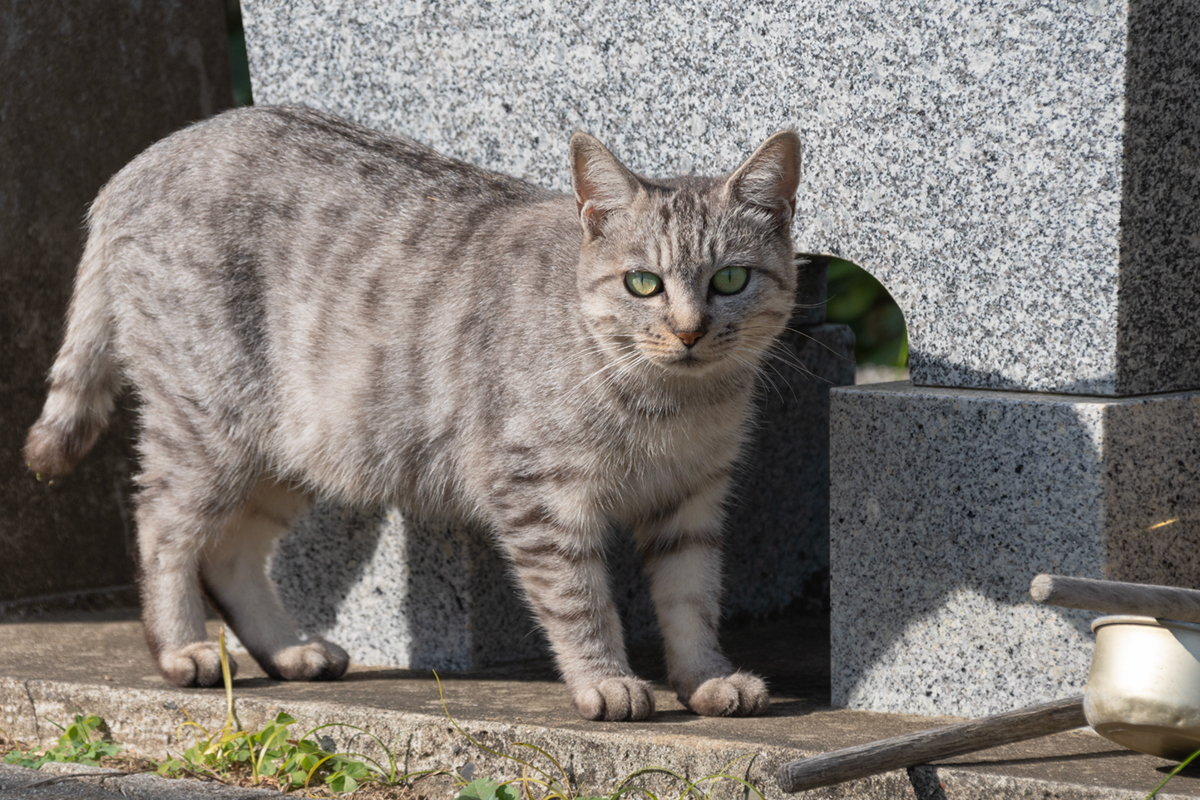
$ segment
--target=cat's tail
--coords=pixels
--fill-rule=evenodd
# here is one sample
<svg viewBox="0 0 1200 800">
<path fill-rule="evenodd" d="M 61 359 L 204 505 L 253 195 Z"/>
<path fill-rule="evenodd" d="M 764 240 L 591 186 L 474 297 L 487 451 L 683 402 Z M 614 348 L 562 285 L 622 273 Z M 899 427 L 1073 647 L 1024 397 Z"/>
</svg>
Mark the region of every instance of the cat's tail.
<svg viewBox="0 0 1200 800">
<path fill-rule="evenodd" d="M 120 373 L 112 352 L 113 326 L 110 302 L 104 278 L 104 238 L 92 231 L 82 257 L 68 313 L 65 338 L 49 374 L 50 389 L 41 415 L 28 434 L 23 454 L 29 468 L 41 478 L 53 478 L 69 473 L 92 447 L 107 426 L 115 408 L 115 399 L 122 383 Z"/>
</svg>

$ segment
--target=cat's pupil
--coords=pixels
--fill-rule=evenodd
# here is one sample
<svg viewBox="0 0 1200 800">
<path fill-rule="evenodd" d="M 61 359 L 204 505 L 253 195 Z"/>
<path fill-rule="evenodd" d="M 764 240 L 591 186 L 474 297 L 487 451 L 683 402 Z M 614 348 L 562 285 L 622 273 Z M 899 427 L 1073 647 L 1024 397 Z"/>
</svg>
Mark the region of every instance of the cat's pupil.
<svg viewBox="0 0 1200 800">
<path fill-rule="evenodd" d="M 725 295 L 735 294 L 743 289 L 748 282 L 749 272 L 745 267 L 736 266 L 722 269 L 715 274 L 711 282 L 712 287 L 717 293 Z"/>
<path fill-rule="evenodd" d="M 642 271 L 631 271 L 625 274 L 625 285 L 632 294 L 639 297 L 648 297 L 658 293 L 662 290 L 662 281 L 660 277 L 653 273 Z"/>
</svg>

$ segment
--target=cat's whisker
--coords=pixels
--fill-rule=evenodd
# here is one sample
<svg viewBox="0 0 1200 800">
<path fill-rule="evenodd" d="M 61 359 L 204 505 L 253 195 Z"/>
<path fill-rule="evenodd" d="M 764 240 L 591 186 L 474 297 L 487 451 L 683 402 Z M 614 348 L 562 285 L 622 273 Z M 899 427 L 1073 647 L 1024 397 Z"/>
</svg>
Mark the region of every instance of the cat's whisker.
<svg viewBox="0 0 1200 800">
<path fill-rule="evenodd" d="M 841 360 L 854 361 L 853 356 L 849 357 L 833 349 L 820 340 L 805 332 L 796 328 L 785 326 L 783 330 L 794 333 L 809 339 L 828 351 Z"/>
<path fill-rule="evenodd" d="M 836 385 L 833 381 L 817 373 L 806 366 L 795 353 L 789 350 L 784 344 L 777 343 L 767 350 L 771 361 L 788 366 L 800 372 L 806 376 L 831 385 Z"/>
<path fill-rule="evenodd" d="M 616 368 L 616 372 L 606 378 L 597 389 L 605 388 L 615 376 L 620 376 L 624 365 L 636 360 L 642 355 L 636 349 L 619 357 L 589 374 L 565 394 L 568 398 L 595 377 L 611 369 Z"/>
</svg>

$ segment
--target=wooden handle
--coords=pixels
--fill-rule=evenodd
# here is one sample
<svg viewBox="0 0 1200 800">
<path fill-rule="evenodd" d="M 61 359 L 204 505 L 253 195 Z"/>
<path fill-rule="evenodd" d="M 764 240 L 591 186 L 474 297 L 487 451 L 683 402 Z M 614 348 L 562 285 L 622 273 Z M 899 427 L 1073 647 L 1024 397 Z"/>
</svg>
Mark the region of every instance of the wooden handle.
<svg viewBox="0 0 1200 800">
<path fill-rule="evenodd" d="M 1060 607 L 1083 609 L 1104 613 L 1139 615 L 1200 623 L 1200 591 L 1180 588 L 1138 584 L 1040 574 L 1033 579 L 1030 589 L 1031 596 L 1039 602 Z"/>
<path fill-rule="evenodd" d="M 894 770 L 1073 729 L 1087 725 L 1081 695 L 1011 712 L 883 740 L 786 763 L 781 767 L 778 780 L 782 791 L 789 793 L 818 788 Z"/>
</svg>

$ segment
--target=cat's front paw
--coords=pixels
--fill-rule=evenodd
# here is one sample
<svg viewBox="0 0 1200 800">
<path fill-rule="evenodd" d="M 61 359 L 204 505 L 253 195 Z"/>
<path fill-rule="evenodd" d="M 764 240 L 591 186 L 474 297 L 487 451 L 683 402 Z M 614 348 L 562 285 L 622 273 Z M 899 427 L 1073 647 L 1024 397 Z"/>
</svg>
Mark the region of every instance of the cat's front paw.
<svg viewBox="0 0 1200 800">
<path fill-rule="evenodd" d="M 587 684 L 573 691 L 573 701 L 576 709 L 581 716 L 589 720 L 618 721 L 634 721 L 647 719 L 654 713 L 654 701 L 649 684 L 635 677 L 611 677 Z"/>
<path fill-rule="evenodd" d="M 348 668 L 350 660 L 348 654 L 339 646 L 323 639 L 316 638 L 299 645 L 287 647 L 274 653 L 270 665 L 264 664 L 264 668 L 273 678 L 294 681 L 333 680 L 341 677 Z"/>
<path fill-rule="evenodd" d="M 183 647 L 160 654 L 158 661 L 161 674 L 169 683 L 182 688 L 215 686 L 222 683 L 222 672 L 219 645 L 212 642 L 195 642 Z M 228 657 L 231 676 L 236 675 L 237 665 L 233 657 Z"/>
<path fill-rule="evenodd" d="M 765 682 L 757 676 L 746 672 L 736 672 L 730 675 L 711 678 L 701 683 L 689 697 L 680 698 L 693 712 L 705 716 L 752 716 L 762 714 L 769 706 L 769 696 Z"/>
</svg>

